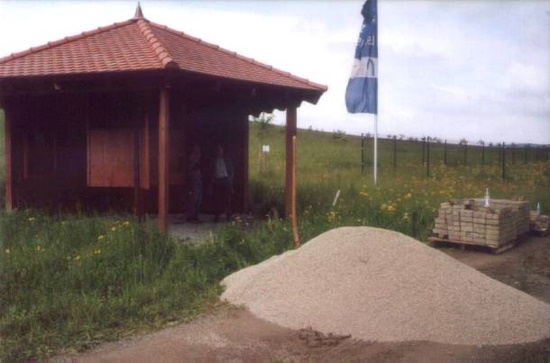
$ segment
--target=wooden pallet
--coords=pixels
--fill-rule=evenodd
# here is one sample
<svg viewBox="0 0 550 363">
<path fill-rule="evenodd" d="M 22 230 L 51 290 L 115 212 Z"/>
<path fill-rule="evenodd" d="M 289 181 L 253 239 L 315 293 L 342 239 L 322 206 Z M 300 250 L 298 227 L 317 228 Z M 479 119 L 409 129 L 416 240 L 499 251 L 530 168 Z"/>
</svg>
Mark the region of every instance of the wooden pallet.
<svg viewBox="0 0 550 363">
<path fill-rule="evenodd" d="M 462 250 L 471 249 L 484 250 L 496 255 L 504 252 L 514 247 L 518 244 L 518 239 L 509 242 L 499 247 L 493 247 L 486 245 L 477 244 L 469 243 L 461 241 L 456 241 L 443 238 L 435 237 L 428 238 L 429 244 L 433 247 L 454 245 L 452 246 L 458 246 Z"/>
</svg>

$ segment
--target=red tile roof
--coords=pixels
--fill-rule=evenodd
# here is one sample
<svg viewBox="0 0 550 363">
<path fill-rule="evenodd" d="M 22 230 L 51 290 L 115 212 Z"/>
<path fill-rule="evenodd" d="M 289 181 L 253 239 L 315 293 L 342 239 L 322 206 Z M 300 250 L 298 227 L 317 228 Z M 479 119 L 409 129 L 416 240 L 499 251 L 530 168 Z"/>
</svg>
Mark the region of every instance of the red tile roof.
<svg viewBox="0 0 550 363">
<path fill-rule="evenodd" d="M 242 56 L 188 35 L 149 21 L 136 11 L 136 16 L 130 20 L 69 37 L 18 53 L 0 59 L 0 78 L 24 78 L 38 76 L 105 73 L 125 71 L 159 70 L 174 68 L 184 71 L 226 78 L 321 92 L 327 91 L 327 87 L 276 69 L 272 67 Z"/>
</svg>

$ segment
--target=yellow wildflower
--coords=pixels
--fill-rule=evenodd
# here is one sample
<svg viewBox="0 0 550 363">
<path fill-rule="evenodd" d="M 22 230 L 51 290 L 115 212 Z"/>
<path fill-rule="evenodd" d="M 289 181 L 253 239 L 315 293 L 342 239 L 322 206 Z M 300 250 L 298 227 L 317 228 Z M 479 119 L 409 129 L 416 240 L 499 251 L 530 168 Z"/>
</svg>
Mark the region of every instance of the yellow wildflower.
<svg viewBox="0 0 550 363">
<path fill-rule="evenodd" d="M 9 250 L 11 249 L 7 248 L 4 250 L 4 253 L 9 255 L 11 251 Z"/>
<path fill-rule="evenodd" d="M 97 241 L 100 241 L 104 239 L 105 237 L 105 235 L 100 235 L 97 237 Z"/>
<path fill-rule="evenodd" d="M 28 220 L 30 222 L 34 221 L 35 219 L 35 217 L 29 217 Z"/>
</svg>

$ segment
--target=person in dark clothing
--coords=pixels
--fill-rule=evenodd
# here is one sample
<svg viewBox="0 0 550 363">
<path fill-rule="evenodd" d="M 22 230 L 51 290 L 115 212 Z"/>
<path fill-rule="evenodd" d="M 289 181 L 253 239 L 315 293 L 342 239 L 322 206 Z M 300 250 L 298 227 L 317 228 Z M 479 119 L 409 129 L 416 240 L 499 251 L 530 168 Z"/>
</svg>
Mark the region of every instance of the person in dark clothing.
<svg viewBox="0 0 550 363">
<path fill-rule="evenodd" d="M 187 177 L 188 183 L 188 196 L 186 214 L 187 221 L 196 223 L 200 223 L 198 215 L 202 201 L 202 180 L 200 159 L 201 161 L 201 155 L 199 146 L 196 143 L 193 147 L 188 159 Z"/>
<path fill-rule="evenodd" d="M 219 144 L 216 149 L 216 156 L 213 161 L 212 166 L 212 182 L 214 205 L 215 221 L 217 221 L 220 215 L 225 214 L 227 220 L 229 220 L 231 216 L 231 195 L 233 192 L 233 180 L 234 172 L 233 165 L 230 160 L 224 154 L 224 148 Z"/>
</svg>

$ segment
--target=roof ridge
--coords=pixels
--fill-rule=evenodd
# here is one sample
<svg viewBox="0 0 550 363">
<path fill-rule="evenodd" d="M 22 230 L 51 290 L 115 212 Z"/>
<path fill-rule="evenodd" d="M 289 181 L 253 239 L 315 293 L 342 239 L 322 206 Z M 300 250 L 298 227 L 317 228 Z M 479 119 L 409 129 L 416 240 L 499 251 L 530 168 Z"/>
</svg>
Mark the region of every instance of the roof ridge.
<svg viewBox="0 0 550 363">
<path fill-rule="evenodd" d="M 121 27 L 132 23 L 135 19 L 131 19 L 121 22 L 116 22 L 110 25 L 106 26 L 99 27 L 93 30 L 89 31 L 85 31 L 75 35 L 71 36 L 67 36 L 61 39 L 53 41 L 47 42 L 46 44 L 35 47 L 30 48 L 19 52 L 15 52 L 7 56 L 0 58 L 0 64 L 16 59 L 32 54 L 48 49 L 50 49 L 62 45 L 91 36 L 107 31 Z"/>
<path fill-rule="evenodd" d="M 313 87 L 317 88 L 320 90 L 326 91 L 328 88 L 327 86 L 310 81 L 309 79 L 303 78 L 281 70 L 274 67 L 258 61 L 252 58 L 247 57 L 214 44 L 203 40 L 180 31 L 175 30 L 165 25 L 161 25 L 154 22 L 148 22 L 153 26 L 170 32 L 196 42 L 231 55 L 237 58 L 248 62 L 269 70 L 273 71 L 286 77 L 306 84 Z"/>
<path fill-rule="evenodd" d="M 142 18 L 137 20 L 138 27 L 141 33 L 158 56 L 159 60 L 164 68 L 168 68 L 179 67 L 177 63 L 173 59 L 166 48 L 162 44 L 156 37 L 151 29 L 149 25 L 151 24 L 147 19 Z"/>
</svg>

